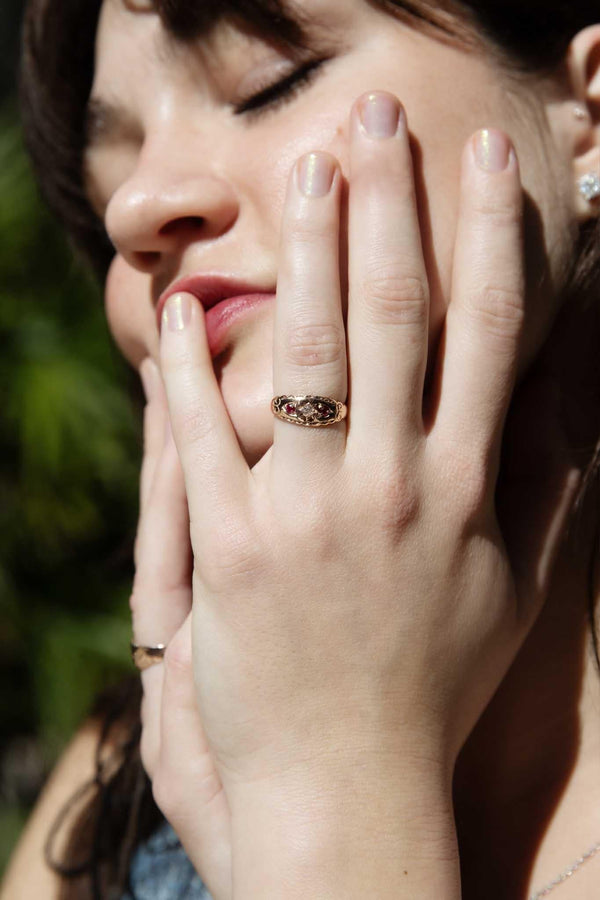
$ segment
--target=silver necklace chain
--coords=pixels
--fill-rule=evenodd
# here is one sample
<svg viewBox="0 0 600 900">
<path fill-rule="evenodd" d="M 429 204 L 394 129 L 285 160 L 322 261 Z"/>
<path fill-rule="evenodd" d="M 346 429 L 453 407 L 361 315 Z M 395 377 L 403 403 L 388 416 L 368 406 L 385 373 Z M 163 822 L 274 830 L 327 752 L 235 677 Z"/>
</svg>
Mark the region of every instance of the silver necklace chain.
<svg viewBox="0 0 600 900">
<path fill-rule="evenodd" d="M 581 866 L 595 855 L 600 849 L 600 842 L 598 842 L 576 860 L 563 872 L 541 889 L 530 895 L 529 900 L 538 900 L 546 896 L 558 886 L 572 876 Z"/>
</svg>

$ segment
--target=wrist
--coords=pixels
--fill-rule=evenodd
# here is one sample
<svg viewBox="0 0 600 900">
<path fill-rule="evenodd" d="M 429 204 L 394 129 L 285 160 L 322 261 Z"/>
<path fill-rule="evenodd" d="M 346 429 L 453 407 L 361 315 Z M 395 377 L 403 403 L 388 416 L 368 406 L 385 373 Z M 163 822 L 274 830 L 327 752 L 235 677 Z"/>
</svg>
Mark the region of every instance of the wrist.
<svg viewBox="0 0 600 900">
<path fill-rule="evenodd" d="M 328 780 L 308 770 L 303 783 L 288 781 L 243 790 L 232 805 L 233 900 L 254 900 L 267 896 L 272 900 L 289 900 L 308 896 L 333 900 L 364 900 L 364 896 L 377 896 L 379 900 L 402 900 L 418 896 L 422 900 L 460 900 L 460 867 L 452 803 L 451 781 L 435 773 L 409 772 L 387 779 L 380 774 L 376 784 L 360 766 Z"/>
</svg>

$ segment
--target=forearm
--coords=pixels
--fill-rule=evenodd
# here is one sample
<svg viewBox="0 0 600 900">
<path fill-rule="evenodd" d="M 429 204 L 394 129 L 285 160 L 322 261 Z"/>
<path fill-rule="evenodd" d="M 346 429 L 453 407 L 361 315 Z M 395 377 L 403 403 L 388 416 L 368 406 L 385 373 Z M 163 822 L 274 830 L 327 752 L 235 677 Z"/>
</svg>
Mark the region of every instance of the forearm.
<svg viewBox="0 0 600 900">
<path fill-rule="evenodd" d="M 391 783 L 382 779 L 377 786 L 357 769 L 355 776 L 333 790 L 308 777 L 304 785 L 282 785 L 278 791 L 267 789 L 261 794 L 255 786 L 238 799 L 232 812 L 233 832 L 233 899 L 237 900 L 326 898 L 330 900 L 365 900 L 368 896 L 381 900 L 461 900 L 459 859 L 452 805 L 451 787 L 435 777 L 425 780 L 422 773 L 405 772 Z"/>
</svg>

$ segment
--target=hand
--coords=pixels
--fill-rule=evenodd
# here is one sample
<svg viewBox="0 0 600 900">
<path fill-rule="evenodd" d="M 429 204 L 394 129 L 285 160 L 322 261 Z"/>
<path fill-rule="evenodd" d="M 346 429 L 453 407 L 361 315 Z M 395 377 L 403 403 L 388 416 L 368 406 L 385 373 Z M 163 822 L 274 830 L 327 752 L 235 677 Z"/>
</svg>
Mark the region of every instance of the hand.
<svg viewBox="0 0 600 900">
<path fill-rule="evenodd" d="M 489 157 L 489 141 L 507 140 L 497 132 L 465 146 L 452 290 L 433 389 L 422 408 L 428 342 L 429 292 L 421 244 L 406 123 L 402 113 L 396 135 L 369 138 L 359 120 L 364 99 L 352 111 L 350 160 L 348 312 L 344 329 L 342 283 L 338 260 L 341 176 L 334 159 L 322 153 L 312 157 L 313 186 L 325 185 L 327 165 L 334 172 L 330 191 L 306 196 L 300 188 L 305 163 L 291 175 L 284 212 L 275 327 L 274 394 L 316 394 L 345 399 L 350 374 L 349 420 L 323 429 L 304 429 L 276 420 L 273 446 L 251 472 L 246 465 L 222 400 L 207 347 L 201 306 L 189 294 L 170 298 L 162 326 L 161 363 L 174 435 L 184 471 L 194 557 L 193 650 L 198 702 L 207 739 L 235 822 L 237 812 L 254 805 L 254 822 L 267 821 L 267 806 L 283 829 L 286 809 L 296 808 L 295 827 L 310 820 L 304 835 L 354 789 L 365 811 L 376 794 L 375 814 L 393 829 L 399 806 L 387 796 L 429 770 L 448 787 L 458 752 L 509 666 L 541 607 L 549 580 L 536 577 L 537 558 L 522 559 L 514 571 L 494 512 L 503 430 L 515 383 L 524 318 L 524 269 L 522 239 L 522 192 L 515 153 L 509 153 L 505 167 L 477 164 Z M 555 557 L 565 520 L 549 531 L 539 520 L 538 544 L 549 561 Z M 177 667 L 180 648 L 171 643 L 165 665 Z"/>
<path fill-rule="evenodd" d="M 131 600 L 134 640 L 143 645 L 168 644 L 177 650 L 180 660 L 187 659 L 190 663 L 166 669 L 158 664 L 141 673 L 143 687 L 141 756 L 144 766 L 152 782 L 155 801 L 178 835 L 190 859 L 215 900 L 229 900 L 232 894 L 230 814 L 220 780 L 208 748 L 196 700 L 191 662 L 191 551 L 189 539 L 189 519 L 181 467 L 171 433 L 164 389 L 158 368 L 149 358 L 140 367 L 148 402 L 144 422 L 144 455 L 140 491 L 140 518 L 136 543 L 136 573 Z"/>
</svg>

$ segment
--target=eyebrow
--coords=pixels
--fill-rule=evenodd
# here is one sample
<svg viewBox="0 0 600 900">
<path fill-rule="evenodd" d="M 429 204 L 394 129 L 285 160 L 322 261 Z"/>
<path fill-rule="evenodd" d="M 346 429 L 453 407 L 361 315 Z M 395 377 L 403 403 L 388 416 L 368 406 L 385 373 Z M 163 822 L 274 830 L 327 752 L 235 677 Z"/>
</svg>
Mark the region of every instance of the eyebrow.
<svg viewBox="0 0 600 900">
<path fill-rule="evenodd" d="M 84 110 L 83 141 L 83 155 L 97 147 L 107 145 L 115 142 L 121 138 L 139 134 L 139 125 L 127 109 L 119 103 L 98 97 L 91 97 Z"/>
</svg>

